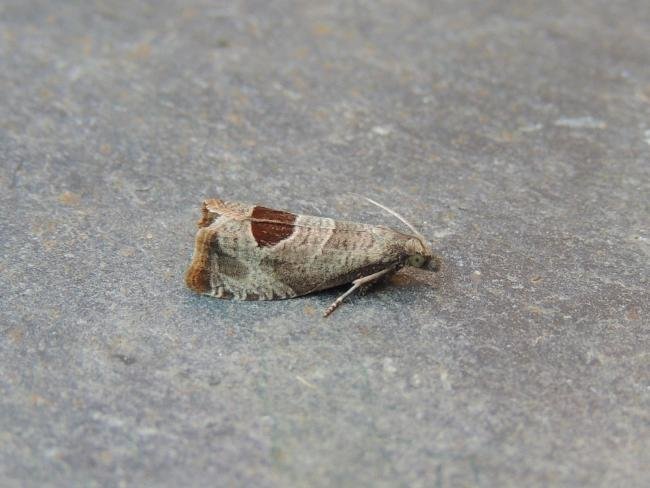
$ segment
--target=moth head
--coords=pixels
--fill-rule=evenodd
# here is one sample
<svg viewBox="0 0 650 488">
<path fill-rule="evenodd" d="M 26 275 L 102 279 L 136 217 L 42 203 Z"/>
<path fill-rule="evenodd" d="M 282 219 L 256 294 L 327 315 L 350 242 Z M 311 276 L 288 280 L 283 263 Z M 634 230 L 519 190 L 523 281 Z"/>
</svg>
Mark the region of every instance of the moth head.
<svg viewBox="0 0 650 488">
<path fill-rule="evenodd" d="M 427 268 L 437 272 L 441 264 L 439 258 L 433 254 L 431 247 L 419 236 L 413 236 L 405 243 L 406 259 L 406 265 L 419 268 Z"/>
<path fill-rule="evenodd" d="M 397 218 L 413 231 L 413 235 L 405 235 L 407 239 L 404 245 L 405 264 L 409 266 L 421 268 L 425 267 L 433 271 L 439 271 L 441 259 L 433 253 L 431 247 L 427 242 L 423 235 L 410 223 L 402 216 L 393 210 L 367 197 L 362 197 L 371 203 L 381 208 Z"/>
</svg>

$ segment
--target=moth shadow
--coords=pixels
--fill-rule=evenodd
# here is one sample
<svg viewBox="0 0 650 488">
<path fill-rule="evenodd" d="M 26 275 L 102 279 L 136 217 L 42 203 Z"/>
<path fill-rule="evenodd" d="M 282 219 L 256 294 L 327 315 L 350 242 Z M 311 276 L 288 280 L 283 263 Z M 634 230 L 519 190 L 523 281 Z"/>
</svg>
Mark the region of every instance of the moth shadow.
<svg viewBox="0 0 650 488">
<path fill-rule="evenodd" d="M 440 288 L 442 280 L 442 273 L 424 269 L 411 267 L 405 267 L 387 279 L 382 281 L 379 286 L 387 287 L 387 286 L 410 289 L 411 288 L 418 288 L 424 286 L 435 289 Z"/>
</svg>

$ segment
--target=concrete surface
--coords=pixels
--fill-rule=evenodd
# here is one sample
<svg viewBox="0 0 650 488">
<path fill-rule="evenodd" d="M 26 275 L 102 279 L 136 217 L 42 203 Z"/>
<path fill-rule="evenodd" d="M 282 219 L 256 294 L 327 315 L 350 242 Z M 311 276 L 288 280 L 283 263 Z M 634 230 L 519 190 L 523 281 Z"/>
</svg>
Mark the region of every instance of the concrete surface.
<svg viewBox="0 0 650 488">
<path fill-rule="evenodd" d="M 0 271 L 0 485 L 4 487 L 61 486 L 424 486 L 648 486 L 650 482 L 650 4 L 646 1 L 370 1 L 362 2 L 214 1 L 60 1 L 4 0 L 0 5 Z M 326 321 L 319 316 L 337 291 L 282 302 L 237 304 L 195 296 L 183 286 L 182 274 L 189 262 L 200 200 L 215 196 L 400 227 L 393 218 L 349 195 L 355 191 L 387 203 L 418 225 L 446 261 L 440 279 L 412 272 L 363 297 L 355 297 Z"/>
</svg>

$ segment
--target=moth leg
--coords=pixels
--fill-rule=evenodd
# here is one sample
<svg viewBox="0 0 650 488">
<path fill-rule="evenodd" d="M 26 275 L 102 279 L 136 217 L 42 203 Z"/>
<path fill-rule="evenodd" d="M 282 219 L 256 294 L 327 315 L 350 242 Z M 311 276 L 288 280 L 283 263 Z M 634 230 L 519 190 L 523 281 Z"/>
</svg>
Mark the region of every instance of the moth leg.
<svg viewBox="0 0 650 488">
<path fill-rule="evenodd" d="M 396 268 L 392 268 L 390 271 L 378 277 L 378 278 L 361 285 L 358 289 L 358 294 L 363 296 L 373 287 L 379 283 L 379 282 L 384 281 L 398 270 Z"/>
<path fill-rule="evenodd" d="M 359 278 L 353 281 L 351 288 L 337 298 L 324 312 L 323 317 L 329 316 L 334 310 L 340 306 L 344 299 L 360 287 L 364 285 L 368 285 L 372 283 L 388 273 L 394 270 L 393 266 L 367 276 Z"/>
</svg>

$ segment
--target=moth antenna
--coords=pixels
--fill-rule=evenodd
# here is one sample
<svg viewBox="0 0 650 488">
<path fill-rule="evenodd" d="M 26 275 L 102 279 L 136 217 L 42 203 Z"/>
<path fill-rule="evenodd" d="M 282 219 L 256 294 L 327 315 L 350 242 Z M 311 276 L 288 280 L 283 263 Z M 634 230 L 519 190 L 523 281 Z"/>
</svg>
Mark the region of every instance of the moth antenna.
<svg viewBox="0 0 650 488">
<path fill-rule="evenodd" d="M 425 237 L 410 223 L 403 217 L 395 211 L 365 196 L 360 196 L 363 198 L 394 216 L 406 225 L 422 243 L 424 246 L 427 241 Z"/>
</svg>

